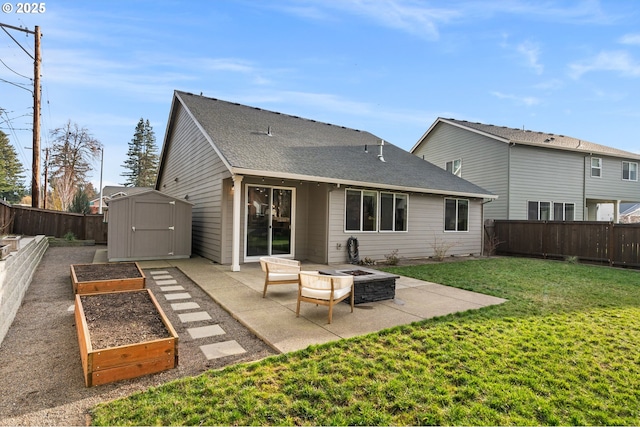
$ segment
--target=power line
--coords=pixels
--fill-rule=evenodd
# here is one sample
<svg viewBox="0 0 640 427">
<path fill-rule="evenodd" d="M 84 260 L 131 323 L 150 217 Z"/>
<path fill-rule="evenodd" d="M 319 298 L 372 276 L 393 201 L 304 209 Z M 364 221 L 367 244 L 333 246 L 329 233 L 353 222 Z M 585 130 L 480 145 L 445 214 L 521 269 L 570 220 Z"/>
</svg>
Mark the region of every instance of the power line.
<svg viewBox="0 0 640 427">
<path fill-rule="evenodd" d="M 15 74 L 19 76 L 27 79 L 31 81 L 34 80 L 31 78 L 23 75 L 14 70 L 10 67 L 1 59 L 0 58 L 0 63 L 1 63 L 9 70 Z"/>
</svg>

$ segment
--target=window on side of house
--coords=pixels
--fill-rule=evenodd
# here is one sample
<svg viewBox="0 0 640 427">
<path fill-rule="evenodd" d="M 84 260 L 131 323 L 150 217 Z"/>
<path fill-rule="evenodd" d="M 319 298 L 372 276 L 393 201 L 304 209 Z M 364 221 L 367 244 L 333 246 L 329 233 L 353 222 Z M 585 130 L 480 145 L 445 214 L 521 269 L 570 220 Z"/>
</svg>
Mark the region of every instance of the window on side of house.
<svg viewBox="0 0 640 427">
<path fill-rule="evenodd" d="M 377 191 L 355 190 L 346 190 L 345 230 L 350 231 L 377 231 L 378 226 Z"/>
<path fill-rule="evenodd" d="M 575 203 L 571 203 L 553 202 L 553 220 L 558 221 L 574 221 L 575 217 Z"/>
<path fill-rule="evenodd" d="M 593 177 L 600 178 L 602 173 L 602 159 L 593 157 L 591 159 L 591 177 Z"/>
<path fill-rule="evenodd" d="M 407 195 L 394 193 L 380 192 L 380 231 L 407 231 Z"/>
<path fill-rule="evenodd" d="M 637 181 L 638 177 L 638 163 L 632 162 L 622 161 L 622 179 L 628 181 Z"/>
<path fill-rule="evenodd" d="M 528 204 L 528 211 L 527 220 L 543 220 L 547 221 L 551 219 L 551 202 L 529 201 Z"/>
<path fill-rule="evenodd" d="M 457 159 L 452 161 L 446 162 L 446 170 L 451 173 L 459 177 L 461 177 L 461 159 Z"/>
<path fill-rule="evenodd" d="M 445 231 L 468 231 L 469 217 L 469 201 L 465 199 L 445 199 Z"/>
</svg>

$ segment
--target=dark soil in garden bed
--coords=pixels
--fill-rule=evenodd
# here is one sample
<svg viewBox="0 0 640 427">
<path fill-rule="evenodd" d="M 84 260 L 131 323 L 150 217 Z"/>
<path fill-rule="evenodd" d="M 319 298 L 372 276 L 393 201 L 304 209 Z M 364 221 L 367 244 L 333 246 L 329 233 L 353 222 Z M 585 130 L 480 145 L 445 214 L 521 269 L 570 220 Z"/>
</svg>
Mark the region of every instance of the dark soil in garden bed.
<svg viewBox="0 0 640 427">
<path fill-rule="evenodd" d="M 135 263 L 111 263 L 107 264 L 89 264 L 75 265 L 73 266 L 78 282 L 86 282 L 102 280 L 113 280 L 131 278 L 138 278 L 142 277 Z"/>
<path fill-rule="evenodd" d="M 177 367 L 160 373 L 93 387 L 85 386 L 73 308 L 76 294 L 69 285 L 70 265 L 92 263 L 96 250 L 106 246 L 83 247 L 49 247 L 39 264 L 19 310 L 0 347 L 0 426 L 53 425 L 85 425 L 89 422 L 88 409 L 100 402 L 121 397 L 180 378 L 197 375 L 209 369 L 218 369 L 230 364 L 254 361 L 276 353 L 212 300 L 210 296 L 176 268 L 165 268 L 193 299 L 226 333 L 222 335 L 206 338 L 192 338 L 186 329 L 194 325 L 182 323 L 177 312 L 171 308 L 171 302 L 162 297 L 160 287 L 151 279 L 147 279 L 147 288 L 152 291 L 164 313 L 179 336 L 178 345 L 179 363 Z M 242 354 L 207 360 L 200 348 L 203 344 L 234 340 L 247 352 Z"/>
<path fill-rule="evenodd" d="M 132 291 L 134 292 L 122 292 L 86 295 L 80 297 L 87 324 L 92 346 L 94 350 L 133 344 L 171 337 L 167 330 L 158 311 L 149 296 L 148 292 Z"/>
</svg>

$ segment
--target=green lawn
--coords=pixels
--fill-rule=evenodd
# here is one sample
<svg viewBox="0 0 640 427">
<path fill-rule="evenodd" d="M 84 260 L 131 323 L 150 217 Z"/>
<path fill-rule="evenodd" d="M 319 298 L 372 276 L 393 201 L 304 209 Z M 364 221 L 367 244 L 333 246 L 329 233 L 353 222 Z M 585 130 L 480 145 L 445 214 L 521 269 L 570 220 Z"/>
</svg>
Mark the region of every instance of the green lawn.
<svg viewBox="0 0 640 427">
<path fill-rule="evenodd" d="M 401 274 L 509 299 L 505 304 L 430 320 L 348 340 L 311 347 L 302 351 L 276 356 L 257 363 L 235 366 L 171 383 L 93 408 L 93 423 L 100 425 L 523 425 L 640 425 L 640 276 L 640 272 L 560 262 L 514 258 L 499 258 L 386 269 Z"/>
</svg>

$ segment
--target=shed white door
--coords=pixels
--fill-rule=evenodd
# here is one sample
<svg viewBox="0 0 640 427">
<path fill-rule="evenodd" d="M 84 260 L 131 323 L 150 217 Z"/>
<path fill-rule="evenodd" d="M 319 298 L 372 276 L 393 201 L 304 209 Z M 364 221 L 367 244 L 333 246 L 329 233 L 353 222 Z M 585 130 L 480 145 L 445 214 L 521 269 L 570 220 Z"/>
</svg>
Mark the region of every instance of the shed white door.
<svg viewBox="0 0 640 427">
<path fill-rule="evenodd" d="M 155 201 L 135 200 L 132 204 L 133 213 L 132 236 L 132 255 L 140 258 L 173 255 L 175 202 L 161 202 Z"/>
</svg>

